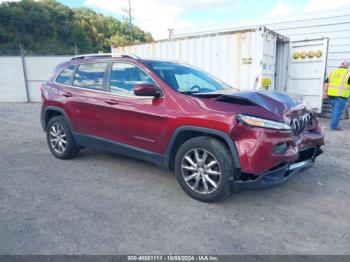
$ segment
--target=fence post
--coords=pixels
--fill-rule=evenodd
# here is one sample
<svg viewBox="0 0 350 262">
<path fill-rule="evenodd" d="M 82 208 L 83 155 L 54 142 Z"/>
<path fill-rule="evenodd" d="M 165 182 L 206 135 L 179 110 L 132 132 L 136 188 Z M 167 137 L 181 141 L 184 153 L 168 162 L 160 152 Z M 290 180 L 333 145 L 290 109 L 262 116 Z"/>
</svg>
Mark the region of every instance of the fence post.
<svg viewBox="0 0 350 262">
<path fill-rule="evenodd" d="M 20 46 L 20 52 L 22 64 L 23 70 L 23 74 L 24 78 L 25 86 L 27 101 L 27 102 L 31 102 L 30 101 L 29 86 L 28 85 L 27 70 L 25 60 L 25 51 L 21 43 Z"/>
</svg>

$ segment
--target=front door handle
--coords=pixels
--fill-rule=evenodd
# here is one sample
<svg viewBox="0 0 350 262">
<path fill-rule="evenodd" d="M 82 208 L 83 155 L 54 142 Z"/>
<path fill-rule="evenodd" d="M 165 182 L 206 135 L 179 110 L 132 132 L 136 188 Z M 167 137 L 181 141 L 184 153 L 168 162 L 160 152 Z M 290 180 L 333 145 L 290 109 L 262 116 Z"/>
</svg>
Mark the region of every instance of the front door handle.
<svg viewBox="0 0 350 262">
<path fill-rule="evenodd" d="M 119 102 L 118 101 L 113 99 L 108 99 L 110 100 L 105 100 L 105 104 L 106 103 L 110 105 L 117 105 Z"/>
<path fill-rule="evenodd" d="M 72 97 L 73 96 L 72 93 L 68 92 L 66 92 L 62 94 L 63 96 L 69 98 L 67 97 Z"/>
</svg>

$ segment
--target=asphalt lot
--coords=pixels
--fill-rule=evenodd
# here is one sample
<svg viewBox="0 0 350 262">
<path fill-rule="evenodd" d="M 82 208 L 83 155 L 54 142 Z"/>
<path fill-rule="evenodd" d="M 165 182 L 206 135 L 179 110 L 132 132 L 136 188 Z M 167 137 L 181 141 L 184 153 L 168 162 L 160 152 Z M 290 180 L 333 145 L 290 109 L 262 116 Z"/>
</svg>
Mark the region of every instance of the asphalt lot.
<svg viewBox="0 0 350 262">
<path fill-rule="evenodd" d="M 315 166 L 282 186 L 266 191 L 235 193 L 226 201 L 213 204 L 202 203 L 189 198 L 181 189 L 171 171 L 161 169 L 151 164 L 104 152 L 86 149 L 76 159 L 63 161 L 54 158 L 49 151 L 39 120 L 39 104 L 0 104 L 0 254 L 350 254 L 350 120 L 342 121 L 344 131 L 332 132 L 325 130 L 326 138 L 325 152 L 318 160 Z M 325 127 L 329 121 L 323 118 L 321 125 Z"/>
</svg>

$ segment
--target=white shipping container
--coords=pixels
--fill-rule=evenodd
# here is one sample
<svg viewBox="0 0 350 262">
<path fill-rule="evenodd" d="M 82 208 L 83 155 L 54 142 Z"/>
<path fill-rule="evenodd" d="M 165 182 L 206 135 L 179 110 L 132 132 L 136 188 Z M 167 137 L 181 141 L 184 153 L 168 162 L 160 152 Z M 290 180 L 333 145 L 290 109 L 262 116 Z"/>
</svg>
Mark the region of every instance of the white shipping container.
<svg viewBox="0 0 350 262">
<path fill-rule="evenodd" d="M 240 90 L 256 90 L 261 89 L 264 83 L 269 90 L 275 90 L 274 83 L 276 52 L 276 48 L 277 42 L 287 41 L 287 39 L 263 27 L 249 29 L 215 34 L 214 34 L 163 40 L 150 43 L 130 46 L 118 47 L 112 47 L 112 53 L 132 53 L 144 58 L 156 58 L 181 61 L 198 67 L 207 71 L 232 86 Z"/>
<path fill-rule="evenodd" d="M 164 59 L 181 61 L 201 68 L 222 80 L 239 91 L 255 90 L 284 91 L 297 97 L 302 97 L 314 111 L 321 112 L 322 106 L 322 91 L 324 78 L 327 49 L 327 39 L 323 39 L 292 42 L 287 38 L 262 26 L 257 27 L 230 31 L 186 36 L 137 45 L 120 47 L 112 47 L 112 53 L 132 53 L 144 58 Z M 294 53 L 309 52 L 321 51 L 322 57 L 300 58 L 293 58 Z"/>
</svg>

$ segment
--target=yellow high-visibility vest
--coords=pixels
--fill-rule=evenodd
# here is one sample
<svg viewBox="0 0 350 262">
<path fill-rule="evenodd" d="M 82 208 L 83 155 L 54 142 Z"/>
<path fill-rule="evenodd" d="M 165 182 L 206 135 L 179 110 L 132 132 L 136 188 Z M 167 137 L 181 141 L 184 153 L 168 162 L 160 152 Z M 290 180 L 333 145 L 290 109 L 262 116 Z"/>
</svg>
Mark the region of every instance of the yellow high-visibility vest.
<svg viewBox="0 0 350 262">
<path fill-rule="evenodd" d="M 348 80 L 350 76 L 350 71 L 344 68 L 339 68 L 332 70 L 329 76 L 328 89 L 328 93 L 327 91 L 328 96 L 332 96 L 348 98 L 350 95 L 350 85 L 348 84 Z"/>
</svg>

